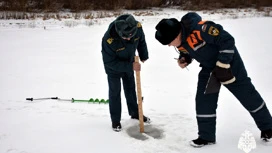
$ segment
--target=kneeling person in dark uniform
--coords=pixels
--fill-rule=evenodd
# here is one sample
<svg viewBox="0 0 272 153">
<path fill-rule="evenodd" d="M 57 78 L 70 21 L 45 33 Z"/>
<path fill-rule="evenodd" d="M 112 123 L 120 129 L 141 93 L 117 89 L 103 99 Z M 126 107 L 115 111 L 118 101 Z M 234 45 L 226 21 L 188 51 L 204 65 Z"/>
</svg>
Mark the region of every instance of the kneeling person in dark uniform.
<svg viewBox="0 0 272 153">
<path fill-rule="evenodd" d="M 120 131 L 122 128 L 120 121 L 121 119 L 121 80 L 122 78 L 123 87 L 127 103 L 128 111 L 132 119 L 139 119 L 138 111 L 138 107 L 136 95 L 135 86 L 134 71 L 140 71 L 141 67 L 140 63 L 134 61 L 134 56 L 137 49 L 141 62 L 145 62 L 148 58 L 148 52 L 144 33 L 141 24 L 135 20 L 133 16 L 129 14 L 120 15 L 116 20 L 111 23 L 102 40 L 102 49 L 103 61 L 106 74 L 107 74 L 109 90 L 109 105 L 113 131 Z M 150 122 L 150 119 L 144 115 L 144 122 Z"/>
</svg>

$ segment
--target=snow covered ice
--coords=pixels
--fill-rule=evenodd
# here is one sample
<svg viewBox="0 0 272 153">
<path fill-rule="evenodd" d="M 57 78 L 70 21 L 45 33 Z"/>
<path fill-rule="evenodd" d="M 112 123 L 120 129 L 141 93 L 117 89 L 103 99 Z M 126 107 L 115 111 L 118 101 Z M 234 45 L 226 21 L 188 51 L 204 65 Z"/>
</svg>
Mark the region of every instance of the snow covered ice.
<svg viewBox="0 0 272 153">
<path fill-rule="evenodd" d="M 109 24 L 115 18 L 102 19 L 99 23 L 89 27 L 81 26 L 70 28 L 57 25 L 46 28 L 20 28 L 9 26 L 0 26 L 0 143 L 0 153 L 145 153 L 243 153 L 237 146 L 242 133 L 247 130 L 252 133 L 256 141 L 256 148 L 251 153 L 266 153 L 271 152 L 272 146 L 264 145 L 260 140 L 260 133 L 250 115 L 235 98 L 232 94 L 223 87 L 220 94 L 217 112 L 217 144 L 199 149 L 193 148 L 188 144 L 190 140 L 197 138 L 197 129 L 194 100 L 199 69 L 199 64 L 195 61 L 188 67 L 189 71 L 185 69 L 180 69 L 175 60 L 178 56 L 173 47 L 163 46 L 154 38 L 155 32 L 155 25 L 164 17 L 175 17 L 179 19 L 187 12 L 167 10 L 167 13 L 154 16 L 135 16 L 135 18 L 142 22 L 146 37 L 150 59 L 142 65 L 141 77 L 142 91 L 144 98 L 143 106 L 144 114 L 152 119 L 151 125 L 163 130 L 163 136 L 159 139 L 150 138 L 144 141 L 131 138 L 125 131 L 139 122 L 135 120 L 131 120 L 127 110 L 123 93 L 122 98 L 123 103 L 122 120 L 123 132 L 112 132 L 108 104 L 73 103 L 53 100 L 33 101 L 26 101 L 25 98 L 30 97 L 38 98 L 45 97 L 75 98 L 79 99 L 100 98 L 107 99 L 108 90 L 106 76 L 102 62 L 101 47 L 101 39 Z M 272 17 L 255 17 L 235 19 L 225 18 L 218 14 L 209 15 L 200 13 L 205 21 L 211 19 L 218 23 L 223 25 L 226 30 L 233 35 L 236 41 L 236 45 L 243 59 L 249 75 L 254 85 L 266 101 L 268 108 L 272 111 L 272 94 L 271 84 L 272 65 L 271 61 Z M 2 25 L 10 21 L 0 21 Z"/>
</svg>

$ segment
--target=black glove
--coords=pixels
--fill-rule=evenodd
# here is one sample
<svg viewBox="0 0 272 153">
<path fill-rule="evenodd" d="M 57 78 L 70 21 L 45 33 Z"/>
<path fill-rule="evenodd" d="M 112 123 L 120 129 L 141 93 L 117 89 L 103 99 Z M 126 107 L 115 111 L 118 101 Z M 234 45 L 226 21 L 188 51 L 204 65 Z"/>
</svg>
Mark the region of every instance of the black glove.
<svg viewBox="0 0 272 153">
<path fill-rule="evenodd" d="M 217 61 L 216 66 L 213 71 L 214 76 L 223 84 L 228 84 L 232 83 L 237 79 L 233 76 L 230 66 L 230 64 L 226 64 L 222 63 L 219 61 Z"/>
<path fill-rule="evenodd" d="M 179 60 L 183 63 L 186 62 L 188 66 L 192 61 L 192 60 L 191 56 L 187 53 L 180 52 Z M 184 59 L 185 60 L 181 60 L 182 56 Z"/>
</svg>

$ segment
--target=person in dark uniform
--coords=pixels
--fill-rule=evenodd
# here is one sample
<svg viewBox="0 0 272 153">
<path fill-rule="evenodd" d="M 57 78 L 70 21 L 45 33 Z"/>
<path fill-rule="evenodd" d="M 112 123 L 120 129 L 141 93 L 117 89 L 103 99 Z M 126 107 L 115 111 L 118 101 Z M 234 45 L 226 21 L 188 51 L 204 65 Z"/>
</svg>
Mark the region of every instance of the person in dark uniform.
<svg viewBox="0 0 272 153">
<path fill-rule="evenodd" d="M 121 79 L 122 82 L 127 104 L 129 114 L 132 119 L 139 119 L 138 111 L 138 107 L 136 95 L 135 86 L 134 71 L 140 71 L 141 67 L 140 63 L 134 61 L 135 53 L 137 49 L 141 62 L 143 63 L 149 58 L 148 53 L 145 37 L 142 27 L 141 23 L 135 20 L 133 16 L 129 14 L 124 14 L 116 18 L 109 26 L 102 40 L 102 53 L 104 66 L 108 81 L 109 91 L 109 106 L 112 124 L 113 131 L 120 131 L 122 128 L 120 121 L 121 119 L 121 98 L 120 94 L 121 90 Z M 150 119 L 144 115 L 144 122 L 150 122 Z"/>
<path fill-rule="evenodd" d="M 265 141 L 272 141 L 272 118 L 264 100 L 255 88 L 247 74 L 247 72 L 243 62 L 235 45 L 235 40 L 228 32 L 224 30 L 222 26 L 211 21 L 202 21 L 202 19 L 197 13 L 192 12 L 188 13 L 179 21 L 176 18 L 162 19 L 156 26 L 155 38 L 162 44 L 177 47 L 180 53 L 178 64 L 182 69 L 189 65 L 192 61 L 193 58 L 200 63 L 201 70 L 198 77 L 198 83 L 196 95 L 196 115 L 198 126 L 198 138 L 190 142 L 191 145 L 195 147 L 199 147 L 210 144 L 215 144 L 216 140 L 216 113 L 218 97 L 221 85 L 225 86 L 240 102 L 248 111 L 253 118 L 257 126 L 261 132 L 261 139 Z"/>
</svg>

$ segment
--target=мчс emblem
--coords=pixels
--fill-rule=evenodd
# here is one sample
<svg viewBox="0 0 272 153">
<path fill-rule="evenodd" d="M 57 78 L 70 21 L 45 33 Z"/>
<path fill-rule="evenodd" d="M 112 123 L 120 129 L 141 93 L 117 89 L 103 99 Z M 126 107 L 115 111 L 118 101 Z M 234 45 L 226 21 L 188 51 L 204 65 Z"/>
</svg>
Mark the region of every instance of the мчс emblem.
<svg viewBox="0 0 272 153">
<path fill-rule="evenodd" d="M 219 35 L 219 30 L 216 28 L 212 26 L 209 28 L 208 34 L 213 35 L 211 36 L 215 36 Z"/>
<path fill-rule="evenodd" d="M 252 133 L 246 130 L 246 131 L 243 132 L 245 133 L 242 133 L 241 137 L 240 137 L 238 145 L 238 149 L 239 149 L 245 152 L 245 153 L 249 153 L 252 150 L 256 148 L 256 142 L 254 138 Z"/>
<path fill-rule="evenodd" d="M 107 41 L 108 44 L 112 44 L 112 43 L 114 39 L 112 38 L 108 38 Z"/>
</svg>

